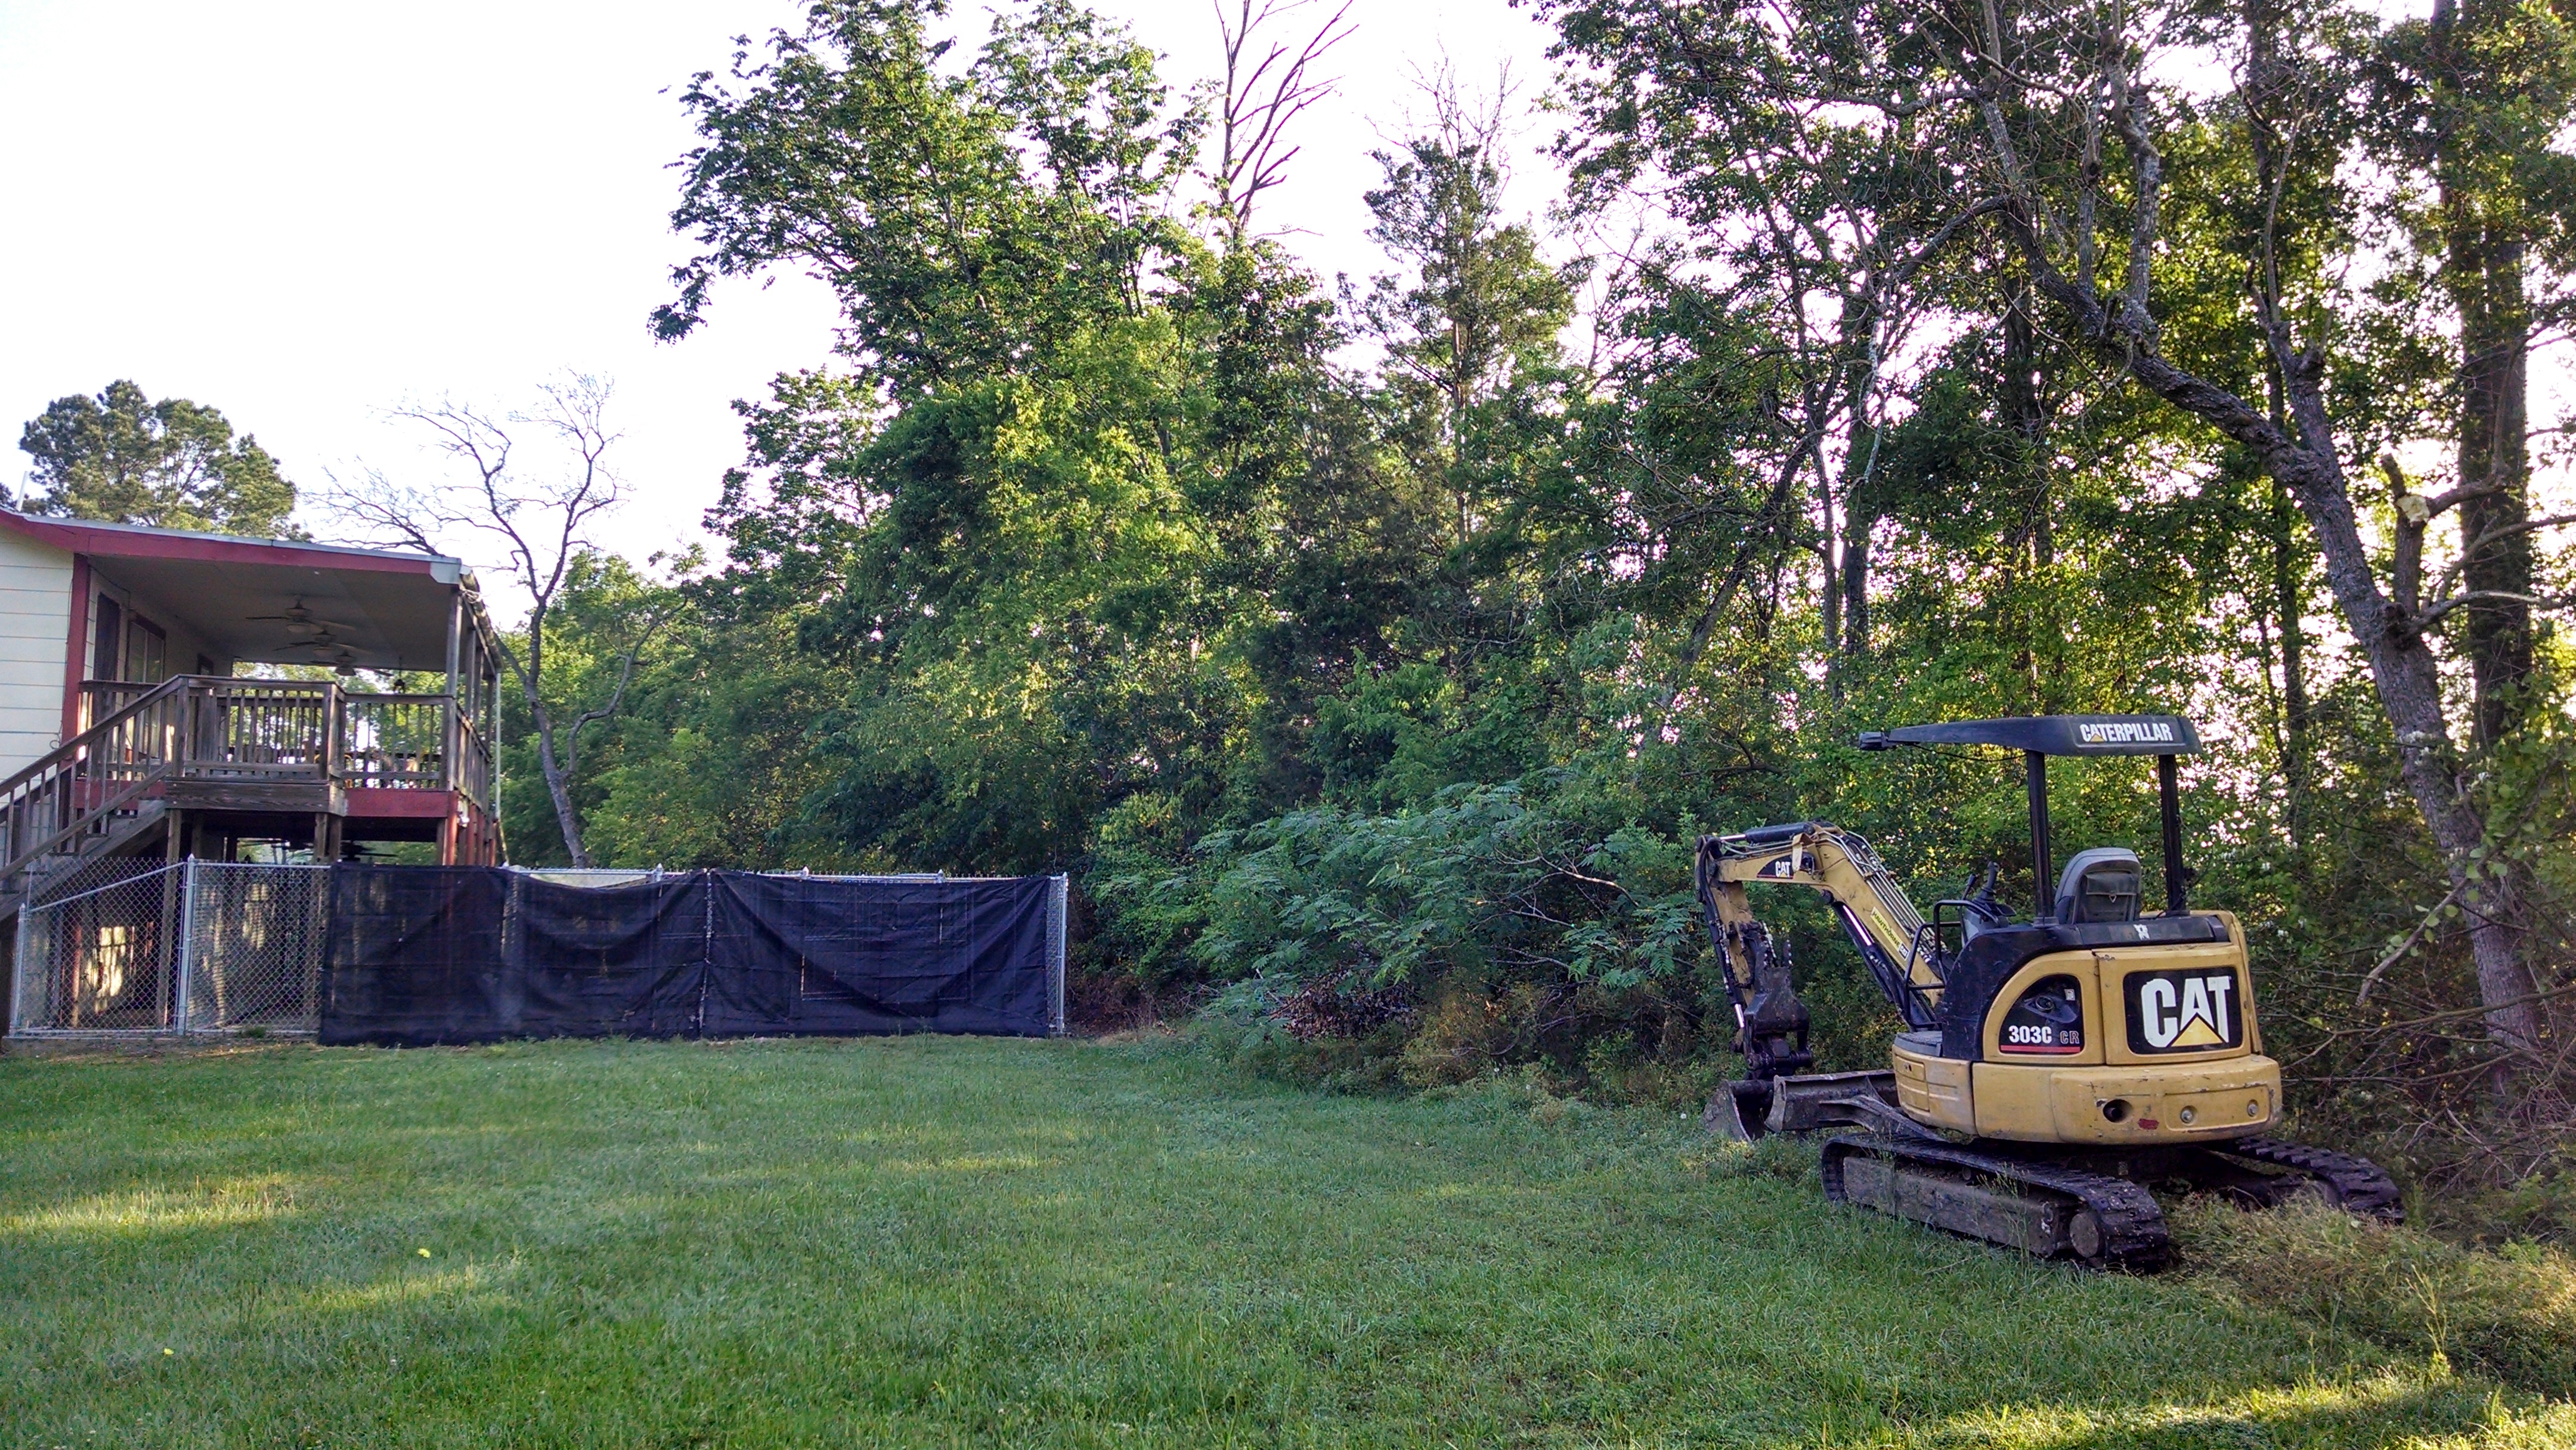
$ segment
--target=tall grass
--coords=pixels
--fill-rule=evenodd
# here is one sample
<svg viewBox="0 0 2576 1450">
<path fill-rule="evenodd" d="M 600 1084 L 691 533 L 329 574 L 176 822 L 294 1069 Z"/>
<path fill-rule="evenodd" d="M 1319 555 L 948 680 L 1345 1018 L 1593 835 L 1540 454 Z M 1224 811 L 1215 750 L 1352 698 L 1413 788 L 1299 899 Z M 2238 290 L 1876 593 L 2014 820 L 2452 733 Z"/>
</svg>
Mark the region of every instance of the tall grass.
<svg viewBox="0 0 2576 1450">
<path fill-rule="evenodd" d="M 2510 1243 L 2493 1252 L 2455 1247 L 2426 1234 L 2365 1221 L 2320 1206 L 2249 1215 L 2218 1204 L 2177 1209 L 2176 1226 L 2191 1261 L 2248 1299 L 2547 1394 L 2576 1396 L 2576 1257 L 2536 1242 Z"/>
</svg>

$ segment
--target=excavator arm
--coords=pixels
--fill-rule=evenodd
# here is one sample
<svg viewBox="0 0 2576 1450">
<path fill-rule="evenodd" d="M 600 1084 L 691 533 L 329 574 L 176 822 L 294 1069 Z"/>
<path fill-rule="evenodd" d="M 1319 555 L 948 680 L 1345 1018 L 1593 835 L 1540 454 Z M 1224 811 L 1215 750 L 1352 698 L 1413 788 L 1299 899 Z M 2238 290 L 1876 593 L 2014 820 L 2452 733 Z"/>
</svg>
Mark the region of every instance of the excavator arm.
<svg viewBox="0 0 2576 1450">
<path fill-rule="evenodd" d="M 1754 881 L 1807 887 L 1823 893 L 1878 984 L 1911 1029 L 1930 1029 L 1943 986 L 1943 963 L 1937 937 L 1864 839 L 1827 823 L 1804 822 L 1700 840 L 1696 883 L 1714 945 L 1723 961 L 1750 1078 L 1763 1079 L 1795 1072 L 1813 1062 L 1805 1047 L 1809 1016 L 1795 994 L 1785 940 L 1775 940 L 1750 909 L 1745 886 Z"/>
</svg>

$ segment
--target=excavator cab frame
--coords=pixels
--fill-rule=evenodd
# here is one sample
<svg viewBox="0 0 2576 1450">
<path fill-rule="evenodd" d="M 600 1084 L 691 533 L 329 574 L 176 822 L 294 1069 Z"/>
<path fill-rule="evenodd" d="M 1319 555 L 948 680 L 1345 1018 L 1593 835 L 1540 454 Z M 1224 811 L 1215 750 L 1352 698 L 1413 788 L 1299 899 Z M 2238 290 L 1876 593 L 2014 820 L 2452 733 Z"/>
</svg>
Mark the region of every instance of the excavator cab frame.
<svg viewBox="0 0 2576 1450">
<path fill-rule="evenodd" d="M 2057 900 L 2051 892 L 2053 857 L 2047 762 L 2051 756 L 2085 757 L 2155 755 L 2157 762 L 2166 915 L 2187 914 L 2190 871 L 2184 863 L 2178 763 L 2180 755 L 2200 753 L 2202 744 L 2190 720 L 2172 715 L 2084 715 L 2023 717 L 1914 726 L 1861 734 L 1854 744 L 1863 751 L 1880 752 L 1911 746 L 1994 746 L 2019 751 L 2024 757 L 2033 864 L 2034 920 L 2043 923 L 2055 919 Z"/>
</svg>

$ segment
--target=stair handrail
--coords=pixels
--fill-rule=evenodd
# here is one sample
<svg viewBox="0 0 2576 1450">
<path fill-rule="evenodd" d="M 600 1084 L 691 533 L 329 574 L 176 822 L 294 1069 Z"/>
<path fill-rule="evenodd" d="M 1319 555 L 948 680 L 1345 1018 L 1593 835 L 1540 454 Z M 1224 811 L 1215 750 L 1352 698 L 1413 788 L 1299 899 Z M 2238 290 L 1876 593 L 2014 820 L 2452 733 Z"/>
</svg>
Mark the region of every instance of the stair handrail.
<svg viewBox="0 0 2576 1450">
<path fill-rule="evenodd" d="M 165 695 L 181 693 L 204 676 L 173 676 L 37 760 L 0 783 L 0 803 L 16 794 L 18 788 L 85 746 L 94 745 L 105 733 Z"/>
<path fill-rule="evenodd" d="M 0 814 L 13 809 L 23 789 L 78 763 L 127 721 L 171 697 L 182 697 L 200 681 L 196 676 L 173 676 L 0 783 Z M 62 841 L 87 828 L 96 818 L 120 809 L 162 779 L 181 762 L 174 758 L 139 776 L 121 790 L 98 801 L 34 845 L 18 852 L 0 866 L 0 883 L 6 882 L 33 860 L 55 848 Z M 181 731 L 182 751 L 187 750 L 190 732 Z"/>
</svg>

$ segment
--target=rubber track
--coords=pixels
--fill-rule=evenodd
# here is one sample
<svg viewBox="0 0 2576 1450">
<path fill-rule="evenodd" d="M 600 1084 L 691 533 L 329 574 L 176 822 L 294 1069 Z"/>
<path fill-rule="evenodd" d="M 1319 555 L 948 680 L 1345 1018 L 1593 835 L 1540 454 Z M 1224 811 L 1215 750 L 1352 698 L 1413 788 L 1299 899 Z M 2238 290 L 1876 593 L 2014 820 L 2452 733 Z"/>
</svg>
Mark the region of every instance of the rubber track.
<svg viewBox="0 0 2576 1450">
<path fill-rule="evenodd" d="M 2343 1210 L 2375 1216 L 2393 1224 L 2404 1221 L 2400 1191 L 2386 1172 L 2366 1159 L 2325 1149 L 2266 1138 L 2246 1138 L 2224 1146 L 2224 1150 L 2271 1165 L 2295 1170 L 2324 1182 Z"/>
<path fill-rule="evenodd" d="M 1904 1139 L 1881 1135 L 1840 1135 L 1824 1143 L 1819 1168 L 1828 1199 L 1846 1203 L 1841 1160 L 1863 1151 L 1892 1158 L 1964 1169 L 2066 1195 L 2089 1207 L 2104 1224 L 2104 1250 L 2098 1257 L 2076 1260 L 2085 1267 L 2147 1273 L 2167 1266 L 2176 1256 L 2162 1212 L 2148 1188 L 2128 1180 L 2069 1167 L 1981 1152 L 1944 1141 Z"/>
</svg>

